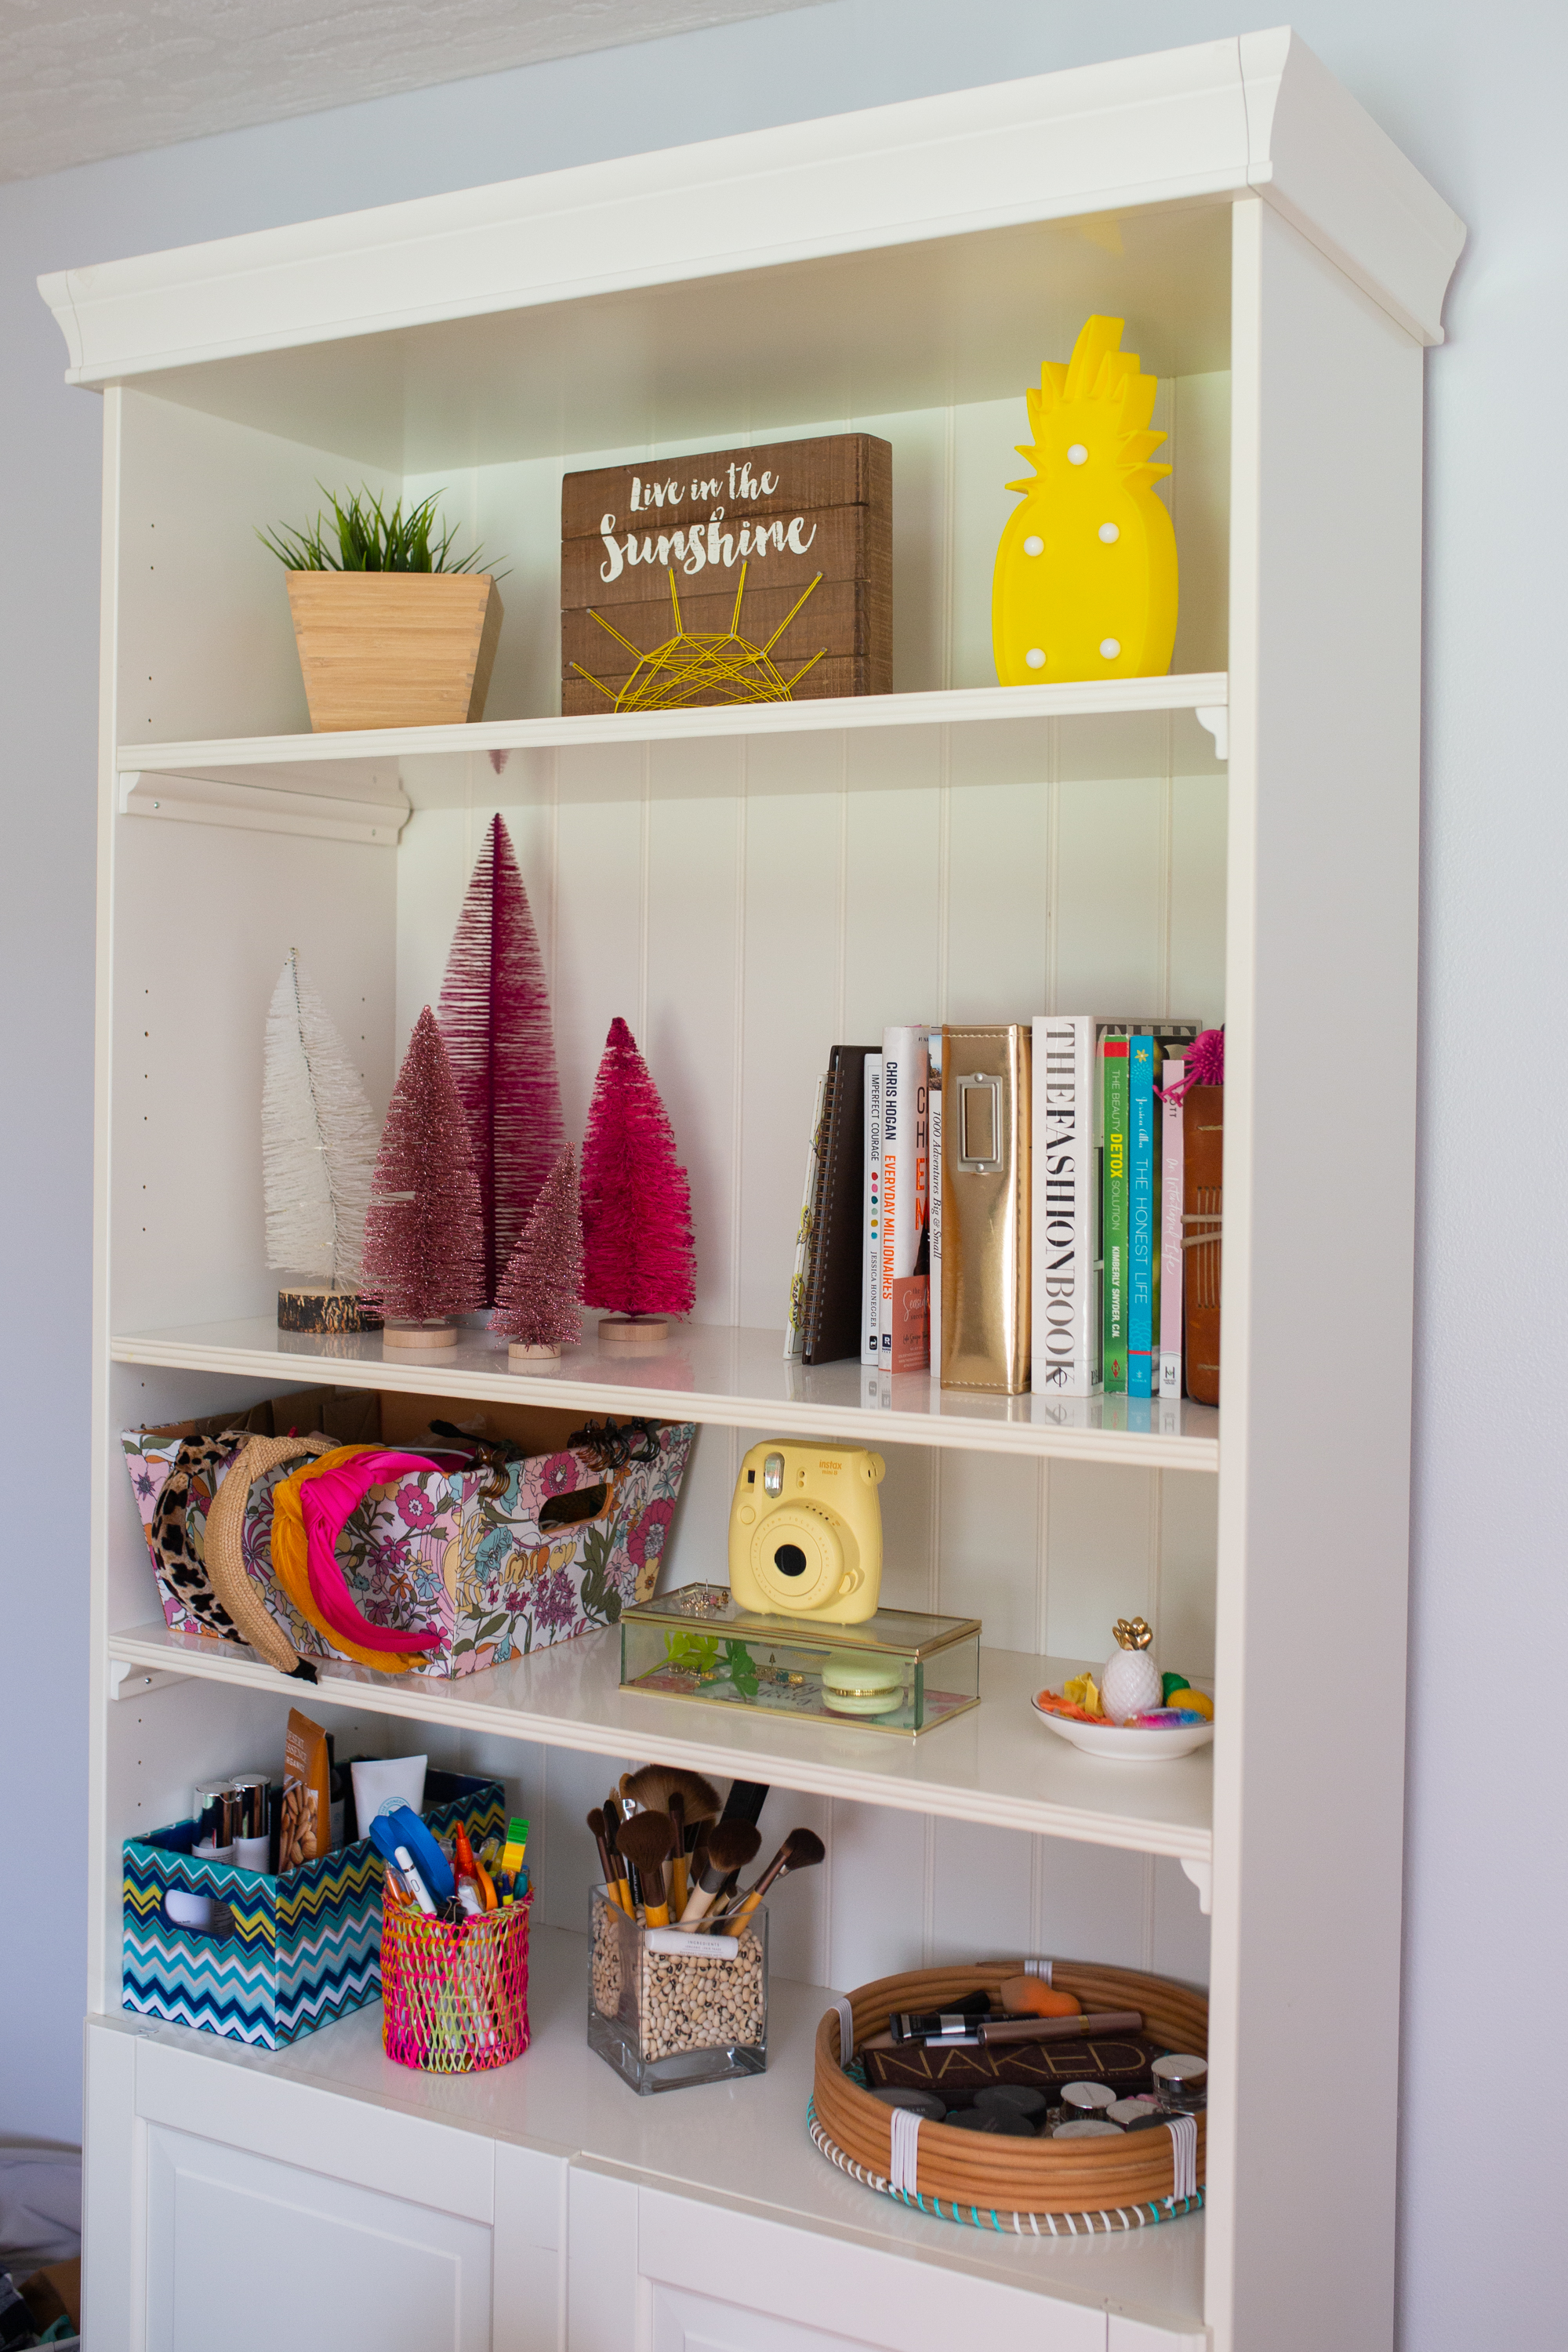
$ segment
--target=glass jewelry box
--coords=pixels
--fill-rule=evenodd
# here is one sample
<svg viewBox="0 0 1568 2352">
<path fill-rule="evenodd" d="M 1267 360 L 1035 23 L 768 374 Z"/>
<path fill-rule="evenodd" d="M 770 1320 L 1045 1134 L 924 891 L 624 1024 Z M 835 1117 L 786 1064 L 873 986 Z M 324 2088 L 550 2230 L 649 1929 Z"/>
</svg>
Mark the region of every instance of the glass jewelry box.
<svg viewBox="0 0 1568 2352">
<path fill-rule="evenodd" d="M 727 1587 L 694 1583 L 624 1610 L 621 1618 L 621 1685 L 642 1692 L 711 1704 L 732 1705 L 909 1737 L 921 1734 L 978 1705 L 980 1621 L 883 1609 L 859 1625 L 824 1624 L 804 1616 L 762 1615 L 737 1609 Z"/>
</svg>

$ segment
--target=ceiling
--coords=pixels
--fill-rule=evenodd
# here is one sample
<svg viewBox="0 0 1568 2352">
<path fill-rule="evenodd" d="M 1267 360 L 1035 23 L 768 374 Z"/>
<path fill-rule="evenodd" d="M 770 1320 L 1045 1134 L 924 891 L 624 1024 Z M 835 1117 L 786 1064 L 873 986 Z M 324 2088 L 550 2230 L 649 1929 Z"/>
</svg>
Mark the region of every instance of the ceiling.
<svg viewBox="0 0 1568 2352">
<path fill-rule="evenodd" d="M 520 66 L 782 11 L 810 0 L 0 0 L 0 180 L 16 180 L 76 164 Z"/>
</svg>

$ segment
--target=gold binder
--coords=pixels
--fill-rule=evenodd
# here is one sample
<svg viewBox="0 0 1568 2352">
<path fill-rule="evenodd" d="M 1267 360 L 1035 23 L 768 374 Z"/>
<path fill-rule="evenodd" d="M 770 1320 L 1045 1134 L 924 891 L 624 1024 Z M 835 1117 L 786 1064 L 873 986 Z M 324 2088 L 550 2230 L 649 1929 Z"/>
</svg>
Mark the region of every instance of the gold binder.
<svg viewBox="0 0 1568 2352">
<path fill-rule="evenodd" d="M 942 1386 L 1016 1395 L 1028 1389 L 1030 1371 L 1030 1030 L 1026 1024 L 944 1027 L 942 1052 Z"/>
</svg>

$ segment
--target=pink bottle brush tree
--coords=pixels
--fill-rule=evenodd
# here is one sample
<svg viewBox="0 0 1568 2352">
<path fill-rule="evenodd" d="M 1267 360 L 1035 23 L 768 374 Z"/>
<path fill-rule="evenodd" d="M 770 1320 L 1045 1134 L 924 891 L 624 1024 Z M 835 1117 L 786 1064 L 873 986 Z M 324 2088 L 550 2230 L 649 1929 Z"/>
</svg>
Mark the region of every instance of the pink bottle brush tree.
<svg viewBox="0 0 1568 2352">
<path fill-rule="evenodd" d="M 569 1144 L 562 1150 L 543 1186 L 504 1273 L 489 1328 L 508 1338 L 512 1361 L 555 1358 L 580 1338 L 583 1244 L 579 1186 L 574 1152 Z"/>
<path fill-rule="evenodd" d="M 437 1022 L 426 1006 L 416 1025 L 393 1096 L 376 1159 L 364 1234 L 362 1291 L 387 1318 L 386 1346 L 453 1344 L 456 1318 L 485 1305 L 483 1223 L 468 1123 Z"/>
<path fill-rule="evenodd" d="M 599 1332 L 603 1345 L 657 1345 L 667 1337 L 668 1319 L 690 1313 L 695 1298 L 695 1259 L 688 1177 L 675 1157 L 675 1139 L 665 1108 L 626 1023 L 618 1017 L 611 1025 L 590 1106 L 583 1157 L 584 1302 L 610 1311 Z"/>
<path fill-rule="evenodd" d="M 496 1300 L 498 1285 L 564 1140 L 550 1009 L 537 935 L 510 836 L 499 814 L 493 819 L 471 877 L 451 947 L 438 1002 L 438 1023 L 468 1127 L 483 1216 L 485 1304 Z"/>
</svg>

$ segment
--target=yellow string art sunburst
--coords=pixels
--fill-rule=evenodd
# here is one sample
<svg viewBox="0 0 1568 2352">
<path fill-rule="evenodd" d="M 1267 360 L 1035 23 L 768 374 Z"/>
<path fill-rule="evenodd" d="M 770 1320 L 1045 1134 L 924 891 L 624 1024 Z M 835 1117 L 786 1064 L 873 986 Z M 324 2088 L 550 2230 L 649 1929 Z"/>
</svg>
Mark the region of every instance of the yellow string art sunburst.
<svg viewBox="0 0 1568 2352">
<path fill-rule="evenodd" d="M 770 658 L 772 650 L 824 576 L 818 572 L 764 644 L 758 646 L 739 634 L 748 565 L 742 562 L 731 626 L 727 633 L 689 633 L 683 629 L 673 568 L 668 573 L 677 634 L 646 654 L 591 607 L 592 615 L 633 657 L 636 667 L 619 694 L 574 661 L 570 666 L 623 711 L 675 708 L 705 696 L 736 703 L 790 699 L 794 688 L 827 649 L 819 649 L 787 680 Z"/>
</svg>

